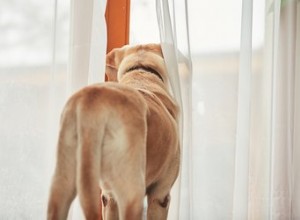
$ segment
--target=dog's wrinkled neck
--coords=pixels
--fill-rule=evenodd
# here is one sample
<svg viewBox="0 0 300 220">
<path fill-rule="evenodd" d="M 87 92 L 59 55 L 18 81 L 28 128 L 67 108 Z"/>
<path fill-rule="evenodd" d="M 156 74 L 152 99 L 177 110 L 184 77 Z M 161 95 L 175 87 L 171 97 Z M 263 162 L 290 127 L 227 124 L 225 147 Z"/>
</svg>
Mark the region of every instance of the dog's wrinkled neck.
<svg viewBox="0 0 300 220">
<path fill-rule="evenodd" d="M 132 67 L 128 69 L 127 69 L 125 73 L 126 73 L 136 70 L 142 70 L 148 73 L 151 73 L 155 75 L 160 78 L 163 83 L 164 81 L 162 77 L 159 73 L 159 72 L 154 69 L 153 68 L 141 65 L 137 65 Z"/>
</svg>

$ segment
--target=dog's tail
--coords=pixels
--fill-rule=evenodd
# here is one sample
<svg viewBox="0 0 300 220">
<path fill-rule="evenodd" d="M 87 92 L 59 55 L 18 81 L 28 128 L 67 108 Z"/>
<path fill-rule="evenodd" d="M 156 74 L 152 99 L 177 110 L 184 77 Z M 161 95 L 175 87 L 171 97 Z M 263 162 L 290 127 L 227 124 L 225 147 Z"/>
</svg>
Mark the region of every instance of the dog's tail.
<svg viewBox="0 0 300 220">
<path fill-rule="evenodd" d="M 78 138 L 77 167 L 77 187 L 79 199 L 85 215 L 86 219 L 100 219 L 101 213 L 101 195 L 99 184 L 99 178 L 101 166 L 101 156 L 102 146 L 104 135 L 106 120 L 105 111 L 97 110 L 100 114 L 95 114 L 94 109 L 87 109 L 87 106 L 82 106 L 81 105 L 82 109 L 79 108 L 77 112 L 77 130 Z"/>
</svg>

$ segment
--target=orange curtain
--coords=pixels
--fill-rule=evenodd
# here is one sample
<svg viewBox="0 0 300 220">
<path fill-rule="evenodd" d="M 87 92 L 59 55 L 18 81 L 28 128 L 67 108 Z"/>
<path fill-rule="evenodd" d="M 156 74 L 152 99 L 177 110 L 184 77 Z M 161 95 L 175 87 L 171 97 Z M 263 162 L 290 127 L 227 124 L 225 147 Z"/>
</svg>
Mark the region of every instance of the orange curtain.
<svg viewBox="0 0 300 220">
<path fill-rule="evenodd" d="M 114 48 L 121 47 L 124 45 L 128 44 L 129 40 L 129 30 L 130 8 L 130 0 L 107 0 L 106 16 L 107 28 L 107 53 L 111 51 Z M 107 76 L 105 76 L 105 81 L 107 81 Z"/>
<path fill-rule="evenodd" d="M 130 15 L 129 17 L 130 11 L 130 0 L 108 0 L 107 3 L 106 13 L 107 29 L 107 36 L 108 34 L 107 41 L 107 52 L 110 52 L 113 48 L 120 47 L 121 47 L 129 42 L 129 23 Z"/>
</svg>

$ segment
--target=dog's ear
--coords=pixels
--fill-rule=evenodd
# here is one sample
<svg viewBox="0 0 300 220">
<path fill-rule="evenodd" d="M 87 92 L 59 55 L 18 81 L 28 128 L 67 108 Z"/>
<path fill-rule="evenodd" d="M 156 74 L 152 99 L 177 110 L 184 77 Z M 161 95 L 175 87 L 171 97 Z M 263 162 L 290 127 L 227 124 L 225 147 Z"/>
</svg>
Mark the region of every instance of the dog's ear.
<svg viewBox="0 0 300 220">
<path fill-rule="evenodd" d="M 114 49 L 106 55 L 106 72 L 107 80 L 110 81 L 118 81 L 118 72 L 119 66 L 124 57 L 125 52 L 125 48 L 124 47 L 122 48 L 116 48 Z"/>
<path fill-rule="evenodd" d="M 117 81 L 117 75 L 118 69 L 115 60 L 116 49 L 114 49 L 106 55 L 106 73 L 107 81 Z"/>
<path fill-rule="evenodd" d="M 117 76 L 118 69 L 114 66 L 113 66 L 106 64 L 106 75 L 107 81 L 118 81 Z"/>
</svg>

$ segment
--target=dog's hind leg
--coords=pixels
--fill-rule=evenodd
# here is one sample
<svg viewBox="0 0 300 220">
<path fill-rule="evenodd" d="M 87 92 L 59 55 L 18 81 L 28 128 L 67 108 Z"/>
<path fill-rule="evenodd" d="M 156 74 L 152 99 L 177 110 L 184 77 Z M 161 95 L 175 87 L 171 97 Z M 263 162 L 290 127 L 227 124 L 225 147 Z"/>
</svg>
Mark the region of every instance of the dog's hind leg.
<svg viewBox="0 0 300 220">
<path fill-rule="evenodd" d="M 147 219 L 150 220 L 166 220 L 168 215 L 168 212 L 170 204 L 171 197 L 170 196 L 170 191 L 173 184 L 175 180 L 179 170 L 179 164 L 177 160 L 173 160 L 173 162 L 171 163 L 169 168 L 164 176 L 158 181 L 154 184 L 153 188 L 149 189 L 147 193 L 148 200 Z M 169 178 L 172 177 L 173 175 L 173 178 Z"/>
<path fill-rule="evenodd" d="M 124 175 L 121 175 L 118 177 L 119 181 L 118 183 L 114 184 L 114 192 L 118 207 L 119 219 L 122 220 L 141 220 L 143 212 L 143 200 L 145 196 L 145 179 L 143 175 L 141 175 L 141 171 L 132 166 L 133 169 L 131 171 L 135 175 L 127 175 L 131 172 L 124 172 Z M 126 166 L 125 164 L 123 165 L 120 164 L 120 166 Z M 130 158 L 133 160 L 136 158 Z"/>
<path fill-rule="evenodd" d="M 124 151 L 121 156 L 117 162 L 116 167 L 117 165 L 119 170 L 118 177 L 118 181 L 114 181 L 113 189 L 115 193 L 115 198 L 118 202 L 119 211 L 119 215 L 121 220 L 141 220 L 143 211 L 143 202 L 145 195 L 145 189 L 146 157 L 146 124 L 144 120 L 143 122 L 143 117 L 139 118 L 133 118 L 127 117 L 131 122 L 125 120 L 126 127 L 125 134 L 126 137 L 123 143 L 123 147 Z"/>
<path fill-rule="evenodd" d="M 118 205 L 114 198 L 113 198 L 111 194 L 107 194 L 103 193 L 102 196 L 102 201 L 103 215 L 103 219 L 108 220 L 119 220 L 118 207 Z"/>
<path fill-rule="evenodd" d="M 161 189 L 159 185 L 157 185 L 158 188 L 157 188 L 152 192 L 148 194 L 148 200 L 147 219 L 150 220 L 166 220 L 167 218 L 170 200 L 170 195 L 167 189 L 167 188 L 162 187 Z"/>
<path fill-rule="evenodd" d="M 50 220 L 64 220 L 67 218 L 68 212 L 70 205 L 76 194 L 76 152 L 77 146 L 76 127 L 76 123 L 74 115 L 74 112 L 70 111 L 69 112 L 67 108 L 61 118 L 61 126 L 59 136 L 57 152 L 57 158 L 55 172 L 53 178 L 49 197 L 47 219 Z"/>
</svg>

